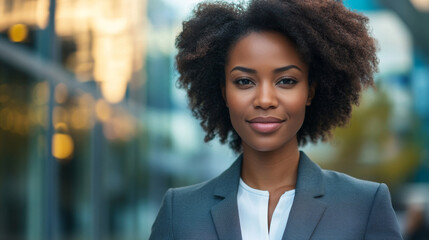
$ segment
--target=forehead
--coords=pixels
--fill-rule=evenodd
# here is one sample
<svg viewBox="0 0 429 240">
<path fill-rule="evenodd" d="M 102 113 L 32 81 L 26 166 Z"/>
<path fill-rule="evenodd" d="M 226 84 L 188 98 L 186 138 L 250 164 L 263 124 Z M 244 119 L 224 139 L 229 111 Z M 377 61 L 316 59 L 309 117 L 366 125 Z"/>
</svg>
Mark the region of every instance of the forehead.
<svg viewBox="0 0 429 240">
<path fill-rule="evenodd" d="M 279 65 L 271 67 L 281 67 L 285 65 L 292 64 L 296 65 L 305 69 L 306 65 L 301 59 L 300 55 L 296 48 L 296 45 L 288 38 L 281 33 L 269 31 L 265 31 L 261 32 L 252 32 L 239 39 L 231 48 L 228 55 L 227 64 L 228 66 L 237 65 L 244 65 L 255 68 L 266 65 Z"/>
</svg>

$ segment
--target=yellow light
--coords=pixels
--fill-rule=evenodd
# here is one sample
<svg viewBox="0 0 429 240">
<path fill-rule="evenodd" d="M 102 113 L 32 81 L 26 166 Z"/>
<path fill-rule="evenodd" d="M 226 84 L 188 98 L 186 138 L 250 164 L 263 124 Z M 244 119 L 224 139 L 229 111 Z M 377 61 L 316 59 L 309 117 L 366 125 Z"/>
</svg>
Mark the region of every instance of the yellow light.
<svg viewBox="0 0 429 240">
<path fill-rule="evenodd" d="M 55 87 L 55 94 L 54 92 L 56 102 L 60 104 L 64 104 L 68 97 L 68 93 L 67 86 L 65 84 L 61 83 Z"/>
<path fill-rule="evenodd" d="M 25 40 L 27 38 L 28 34 L 28 29 L 26 25 L 22 24 L 15 24 L 10 28 L 8 33 L 9 35 L 9 39 L 14 42 L 21 42 Z"/>
<path fill-rule="evenodd" d="M 37 1 L 36 12 L 36 21 L 39 28 L 42 29 L 46 28 L 46 27 L 48 23 L 49 11 L 49 7 L 50 3 L 49 0 L 39 0 Z"/>
<path fill-rule="evenodd" d="M 429 0 L 411 0 L 412 3 L 415 7 L 416 8 L 422 11 L 429 11 Z"/>
<path fill-rule="evenodd" d="M 95 34 L 93 52 L 94 62 L 94 79 L 100 83 L 103 96 L 109 103 L 118 103 L 124 98 L 128 82 L 131 78 L 133 69 L 133 61 L 132 63 L 133 56 L 132 39 L 128 36 L 115 36 Z"/>
<path fill-rule="evenodd" d="M 61 133 L 55 133 L 52 138 L 52 154 L 55 158 L 60 159 L 65 159 L 69 158 L 73 154 L 74 148 L 74 144 L 73 140 L 70 135 Z"/>
<path fill-rule="evenodd" d="M 126 92 L 127 82 L 125 81 L 119 81 L 121 80 L 118 76 L 118 80 L 108 81 L 102 83 L 101 86 L 101 91 L 104 97 L 108 102 L 113 103 L 117 103 L 123 100 L 124 97 Z"/>
<path fill-rule="evenodd" d="M 95 111 L 97 116 L 100 121 L 105 122 L 109 120 L 111 116 L 111 110 L 110 106 L 105 100 L 101 99 L 97 101 L 95 105 Z"/>
</svg>

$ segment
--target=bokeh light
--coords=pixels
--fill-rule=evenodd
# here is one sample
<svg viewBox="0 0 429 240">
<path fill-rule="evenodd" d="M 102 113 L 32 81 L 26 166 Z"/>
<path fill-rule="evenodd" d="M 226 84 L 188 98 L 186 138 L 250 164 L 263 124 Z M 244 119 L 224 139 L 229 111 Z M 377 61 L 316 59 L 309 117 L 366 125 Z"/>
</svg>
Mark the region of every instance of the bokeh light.
<svg viewBox="0 0 429 240">
<path fill-rule="evenodd" d="M 74 144 L 73 140 L 70 135 L 63 133 L 55 133 L 52 138 L 52 155 L 56 158 L 60 160 L 65 160 L 71 157 L 73 153 L 74 149 Z"/>
<path fill-rule="evenodd" d="M 234 153 L 216 140 L 206 144 L 201 126 L 187 107 L 186 93 L 175 86 L 178 74 L 175 68 L 175 38 L 193 9 L 202 0 L 0 0 L 0 29 L 4 37 L 0 41 L 0 183 L 0 235 L 6 239 L 48 238 L 71 239 L 147 239 L 163 195 L 168 188 L 193 184 L 215 176 L 227 168 L 235 158 Z M 403 227 L 409 221 L 401 197 L 401 189 L 415 182 L 424 184 L 429 182 L 428 134 L 429 118 L 429 87 L 428 40 L 423 17 L 429 15 L 429 0 L 348 0 L 342 2 L 349 8 L 368 16 L 370 28 L 380 47 L 378 54 L 380 60 L 376 91 L 366 91 L 348 126 L 335 132 L 331 143 L 305 146 L 303 150 L 323 167 L 343 172 L 359 178 L 387 183 L 391 191 L 394 206 Z M 419 206 L 429 201 L 420 197 Z M 248 0 L 225 0 L 229 2 L 248 2 Z M 402 6 L 397 10 L 390 6 Z M 421 188 L 429 189 L 429 183 Z"/>
<path fill-rule="evenodd" d="M 429 0 L 411 0 L 411 1 L 416 8 L 422 11 L 429 11 Z"/>
<path fill-rule="evenodd" d="M 9 35 L 9 39 L 14 42 L 22 42 L 26 39 L 28 35 L 28 31 L 29 31 L 27 26 L 23 24 L 16 24 L 12 26 L 11 26 L 8 33 Z"/>
</svg>

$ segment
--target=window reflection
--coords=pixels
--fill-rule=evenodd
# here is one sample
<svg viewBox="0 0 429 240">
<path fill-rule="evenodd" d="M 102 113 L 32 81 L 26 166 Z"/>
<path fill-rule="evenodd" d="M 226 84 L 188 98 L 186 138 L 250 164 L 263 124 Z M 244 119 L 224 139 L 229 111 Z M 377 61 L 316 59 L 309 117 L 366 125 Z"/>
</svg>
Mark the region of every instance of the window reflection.
<svg viewBox="0 0 429 240">
<path fill-rule="evenodd" d="M 204 133 L 188 109 L 185 93 L 175 87 L 176 73 L 174 69 L 175 37 L 197 0 L 0 0 L 0 239 L 29 239 L 33 240 L 74 239 L 146 239 L 166 188 L 187 185 L 209 179 L 221 172 L 236 158 L 228 148 L 214 141 L 208 144 L 203 143 Z M 350 126 L 335 133 L 335 140 L 330 144 L 307 147 L 309 154 L 316 155 L 322 165 L 368 179 L 389 183 L 392 188 L 394 203 L 404 227 L 413 215 L 406 200 L 401 200 L 401 189 L 408 182 L 429 182 L 429 171 L 427 167 L 429 67 L 424 52 L 414 46 L 412 34 L 400 20 L 399 15 L 378 3 L 383 1 L 347 1 L 349 8 L 368 11 L 376 38 L 380 40 L 380 73 L 377 77 L 378 92 L 369 91 L 364 95 L 361 107 L 354 111 Z M 426 12 L 426 1 L 407 1 L 422 14 Z"/>
</svg>

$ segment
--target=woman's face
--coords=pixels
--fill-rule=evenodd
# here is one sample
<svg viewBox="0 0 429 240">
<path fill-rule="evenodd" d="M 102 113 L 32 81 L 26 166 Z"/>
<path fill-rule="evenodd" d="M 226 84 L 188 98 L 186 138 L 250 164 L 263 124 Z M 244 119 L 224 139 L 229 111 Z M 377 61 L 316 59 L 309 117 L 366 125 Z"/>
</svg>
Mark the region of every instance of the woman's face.
<svg viewBox="0 0 429 240">
<path fill-rule="evenodd" d="M 230 115 L 232 125 L 242 140 L 243 149 L 251 148 L 257 151 L 274 151 L 284 147 L 292 146 L 291 144 L 297 145 L 296 135 L 304 120 L 306 106 L 310 105 L 314 92 L 314 88 L 308 85 L 308 66 L 301 59 L 293 43 L 280 33 L 265 31 L 267 32 L 253 32 L 240 39 L 230 50 L 225 69 L 226 83 L 222 90 Z"/>
</svg>

